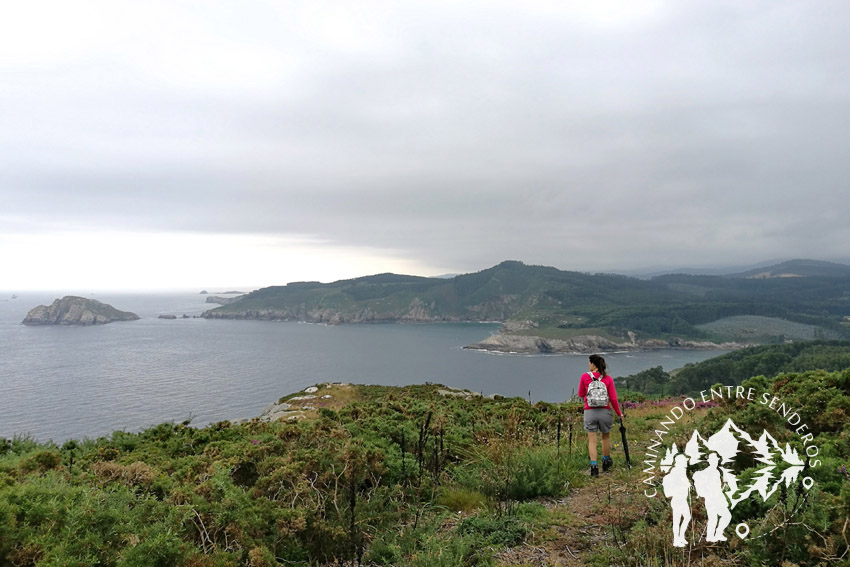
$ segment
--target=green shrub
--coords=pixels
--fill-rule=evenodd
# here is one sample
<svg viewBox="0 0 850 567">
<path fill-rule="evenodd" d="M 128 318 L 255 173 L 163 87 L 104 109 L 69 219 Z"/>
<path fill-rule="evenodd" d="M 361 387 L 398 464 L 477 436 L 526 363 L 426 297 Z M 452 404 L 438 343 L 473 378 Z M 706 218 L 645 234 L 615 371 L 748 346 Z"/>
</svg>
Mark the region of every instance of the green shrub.
<svg viewBox="0 0 850 567">
<path fill-rule="evenodd" d="M 188 555 L 189 546 L 167 527 L 157 525 L 141 534 L 139 543 L 125 548 L 117 564 L 118 567 L 174 567 L 181 564 L 182 560 Z"/>
<path fill-rule="evenodd" d="M 459 526 L 454 529 L 444 527 L 452 516 L 436 515 L 425 521 L 421 521 L 416 531 L 407 527 L 403 529 L 397 539 L 397 543 L 401 549 L 403 559 L 394 565 L 409 567 L 446 567 L 469 566 L 492 567 L 495 563 L 493 557 L 493 549 L 481 535 L 472 529 L 461 531 Z"/>
<path fill-rule="evenodd" d="M 403 557 L 401 547 L 396 543 L 382 539 L 373 541 L 364 557 L 367 562 L 382 565 L 388 565 L 392 566 L 397 565 L 402 561 Z"/>
<path fill-rule="evenodd" d="M 457 529 L 458 533 L 462 535 L 475 535 L 488 544 L 496 546 L 506 546 L 511 547 L 521 544 L 527 533 L 527 529 L 524 523 L 517 517 L 513 515 L 503 515 L 499 517 L 495 517 L 489 514 L 482 514 L 469 517 L 462 520 Z"/>
<path fill-rule="evenodd" d="M 549 446 L 519 448 L 516 452 L 508 484 L 507 498 L 518 500 L 524 500 L 544 496 L 559 496 L 566 493 L 570 484 L 568 479 L 566 462 L 563 458 L 559 472 L 554 446 Z"/>
</svg>

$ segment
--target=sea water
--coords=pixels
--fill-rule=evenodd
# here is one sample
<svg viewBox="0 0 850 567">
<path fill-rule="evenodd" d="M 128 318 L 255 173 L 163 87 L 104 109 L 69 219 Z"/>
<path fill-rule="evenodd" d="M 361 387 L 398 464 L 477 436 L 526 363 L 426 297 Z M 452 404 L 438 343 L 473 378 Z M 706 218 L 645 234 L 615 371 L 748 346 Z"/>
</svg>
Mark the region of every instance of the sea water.
<svg viewBox="0 0 850 567">
<path fill-rule="evenodd" d="M 20 325 L 28 310 L 66 294 L 21 293 L 0 296 L 0 437 L 27 435 L 60 443 L 71 438 L 100 437 L 117 430 L 133 432 L 164 422 L 188 420 L 198 426 L 222 420 L 255 416 L 280 397 L 323 382 L 399 385 L 433 382 L 486 394 L 498 394 L 559 403 L 575 393 L 580 375 L 587 370 L 587 355 L 500 355 L 462 349 L 498 331 L 498 324 L 376 324 L 329 326 L 290 322 L 207 320 L 196 317 L 214 305 L 204 303 L 206 295 L 183 293 L 133 295 L 105 294 L 85 295 L 139 315 L 141 320 L 86 327 L 45 326 L 35 327 Z M 668 350 L 606 354 L 610 374 L 619 377 L 657 366 L 670 370 L 717 355 L 717 351 Z M 177 319 L 159 319 L 161 314 L 176 315 Z"/>
</svg>

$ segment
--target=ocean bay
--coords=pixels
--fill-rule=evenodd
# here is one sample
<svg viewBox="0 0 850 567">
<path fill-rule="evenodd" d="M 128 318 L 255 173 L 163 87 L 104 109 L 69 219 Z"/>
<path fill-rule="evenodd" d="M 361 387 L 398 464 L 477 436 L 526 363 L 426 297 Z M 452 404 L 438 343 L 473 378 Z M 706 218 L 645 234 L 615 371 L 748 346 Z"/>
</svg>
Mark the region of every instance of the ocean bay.
<svg viewBox="0 0 850 567">
<path fill-rule="evenodd" d="M 193 318 L 214 305 L 204 303 L 205 296 L 196 293 L 131 295 L 97 294 L 91 297 L 138 314 L 141 320 L 88 327 L 28 327 L 19 325 L 29 308 L 48 303 L 64 294 L 19 293 L 19 298 L 0 302 L 0 438 L 26 433 L 43 441 L 104 436 L 116 430 L 137 431 L 162 422 L 191 420 L 198 427 L 214 421 L 257 416 L 262 409 L 282 396 L 323 381 L 394 385 L 430 382 L 492 394 L 520 397 L 557 403 L 571 397 L 587 364 L 586 355 L 500 355 L 464 350 L 462 346 L 479 341 L 498 330 L 498 324 L 379 324 L 328 326 L 286 322 L 209 320 Z M 717 351 L 669 350 L 607 354 L 612 375 L 621 376 L 659 365 L 670 370 L 717 355 Z M 189 315 L 175 320 L 158 319 L 160 314 Z"/>
</svg>

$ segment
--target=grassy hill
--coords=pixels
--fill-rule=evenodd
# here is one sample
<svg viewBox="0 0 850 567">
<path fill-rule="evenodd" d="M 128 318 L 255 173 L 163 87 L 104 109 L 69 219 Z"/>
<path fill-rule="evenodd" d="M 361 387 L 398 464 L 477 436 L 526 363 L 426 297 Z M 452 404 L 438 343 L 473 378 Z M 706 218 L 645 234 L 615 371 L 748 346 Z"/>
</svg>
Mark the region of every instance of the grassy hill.
<svg viewBox="0 0 850 567">
<path fill-rule="evenodd" d="M 205 312 L 207 318 L 296 320 L 326 323 L 476 321 L 518 322 L 510 332 L 553 338 L 564 338 L 582 334 L 594 334 L 618 340 L 629 340 L 631 333 L 642 339 L 684 338 L 690 340 L 723 341 L 729 334 L 728 326 L 705 326 L 730 317 L 760 317 L 768 331 L 750 339 L 781 342 L 788 337 L 771 329 L 782 329 L 782 320 L 808 326 L 812 333 L 825 337 L 850 337 L 850 274 L 835 270 L 785 278 L 764 278 L 670 275 L 644 280 L 609 274 L 589 274 L 509 261 L 479 272 L 446 279 L 385 274 L 330 283 L 303 282 L 260 289 L 233 303 Z"/>
<path fill-rule="evenodd" d="M 767 267 L 753 269 L 744 272 L 733 274 L 729 277 L 761 279 L 772 278 L 805 277 L 850 277 L 850 266 L 840 263 L 812 260 L 791 260 Z"/>
<path fill-rule="evenodd" d="M 727 545 L 708 544 L 697 537 L 706 524 L 700 506 L 695 503 L 691 543 L 684 551 L 671 547 L 670 508 L 663 496 L 645 497 L 645 454 L 659 424 L 682 399 L 623 396 L 634 468 L 625 469 L 620 439 L 615 434 L 613 471 L 596 479 L 588 478 L 586 438 L 581 429 L 581 406 L 575 402 L 530 404 L 521 398 L 487 399 L 434 384 L 399 387 L 318 384 L 320 394 L 332 397 L 288 401 L 306 406 L 303 418 L 268 423 L 256 421 L 239 426 L 224 422 L 197 430 L 184 424 L 163 424 L 135 435 L 116 431 L 111 437 L 67 443 L 61 447 L 25 439 L 0 440 L 0 565 L 272 567 L 350 565 L 431 567 L 533 565 L 663 566 L 708 565 L 839 565 L 847 555 L 846 528 L 850 511 L 850 477 L 840 469 L 850 461 L 850 372 L 810 371 L 773 378 L 754 378 L 744 384 L 776 395 L 803 412 L 822 462 L 806 470 L 815 486 L 804 493 L 798 483 L 735 509 L 733 526 L 746 521 L 752 535 Z M 721 399 L 699 407 L 672 425 L 666 441 L 684 447 L 693 429 L 714 431 L 730 417 L 742 428 L 768 429 L 778 442 L 803 449 L 776 411 Z M 743 458 L 741 479 L 750 478 L 760 463 Z"/>
</svg>

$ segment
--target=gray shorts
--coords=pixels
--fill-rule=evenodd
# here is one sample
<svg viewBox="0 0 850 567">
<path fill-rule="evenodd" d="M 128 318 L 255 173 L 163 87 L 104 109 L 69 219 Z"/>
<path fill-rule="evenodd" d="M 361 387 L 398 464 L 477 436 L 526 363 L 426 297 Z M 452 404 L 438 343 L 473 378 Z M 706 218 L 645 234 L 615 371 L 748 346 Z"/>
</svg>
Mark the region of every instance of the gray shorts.
<svg viewBox="0 0 850 567">
<path fill-rule="evenodd" d="M 613 424 L 613 419 L 612 410 L 605 408 L 597 408 L 593 409 L 585 409 L 583 419 L 584 425 L 584 429 L 589 432 L 594 432 L 609 433 Z"/>
</svg>

